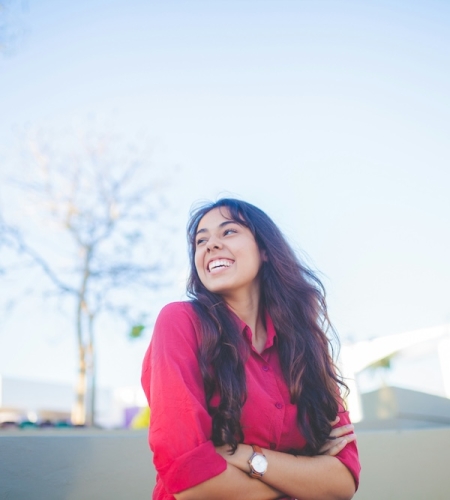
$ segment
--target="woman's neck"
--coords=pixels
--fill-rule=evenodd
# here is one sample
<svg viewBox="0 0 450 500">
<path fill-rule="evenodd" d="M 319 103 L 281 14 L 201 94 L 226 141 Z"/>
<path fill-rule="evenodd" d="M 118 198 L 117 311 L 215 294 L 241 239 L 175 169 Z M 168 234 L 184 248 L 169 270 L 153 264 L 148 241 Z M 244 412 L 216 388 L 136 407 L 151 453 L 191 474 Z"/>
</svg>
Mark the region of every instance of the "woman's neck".
<svg viewBox="0 0 450 500">
<path fill-rule="evenodd" d="M 248 325 L 252 333 L 252 344 L 258 352 L 262 352 L 266 343 L 267 337 L 267 332 L 262 317 L 263 311 L 260 310 L 259 293 L 255 295 L 250 295 L 244 298 L 225 298 L 226 303 L 230 308 L 242 321 Z"/>
</svg>

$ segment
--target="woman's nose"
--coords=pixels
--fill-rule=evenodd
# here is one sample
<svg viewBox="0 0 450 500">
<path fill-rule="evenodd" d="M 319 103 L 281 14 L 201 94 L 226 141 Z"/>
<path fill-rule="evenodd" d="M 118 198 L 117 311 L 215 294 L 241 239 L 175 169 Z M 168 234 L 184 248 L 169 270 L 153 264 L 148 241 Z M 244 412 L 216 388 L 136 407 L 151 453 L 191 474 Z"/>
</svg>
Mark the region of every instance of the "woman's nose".
<svg viewBox="0 0 450 500">
<path fill-rule="evenodd" d="M 209 252 L 214 249 L 219 249 L 221 248 L 221 244 L 220 240 L 214 237 L 210 237 L 208 240 L 207 245 L 207 249 Z"/>
</svg>

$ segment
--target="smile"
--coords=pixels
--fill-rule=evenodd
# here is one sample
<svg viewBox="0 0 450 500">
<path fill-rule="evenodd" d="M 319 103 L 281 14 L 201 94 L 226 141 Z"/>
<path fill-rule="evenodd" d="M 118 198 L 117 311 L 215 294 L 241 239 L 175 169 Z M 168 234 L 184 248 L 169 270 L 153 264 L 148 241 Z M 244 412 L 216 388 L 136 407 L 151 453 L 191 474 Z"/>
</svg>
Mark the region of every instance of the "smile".
<svg viewBox="0 0 450 500">
<path fill-rule="evenodd" d="M 214 272 L 212 271 L 217 270 L 230 267 L 234 262 L 234 261 L 226 259 L 218 259 L 211 261 L 208 266 L 208 271 L 210 272 Z"/>
</svg>

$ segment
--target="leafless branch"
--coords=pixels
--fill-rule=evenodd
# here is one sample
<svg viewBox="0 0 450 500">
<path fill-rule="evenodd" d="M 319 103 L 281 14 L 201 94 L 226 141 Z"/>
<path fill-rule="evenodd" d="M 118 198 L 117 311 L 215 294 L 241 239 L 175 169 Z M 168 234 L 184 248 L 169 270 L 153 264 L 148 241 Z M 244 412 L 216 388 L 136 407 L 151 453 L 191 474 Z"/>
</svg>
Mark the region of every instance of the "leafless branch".
<svg viewBox="0 0 450 500">
<path fill-rule="evenodd" d="M 120 316 L 129 326 L 147 317 L 147 313 L 130 298 L 129 290 L 156 290 L 163 286 L 164 254 L 150 253 L 146 250 L 150 229 L 158 220 L 162 212 L 167 209 L 160 191 L 168 188 L 167 180 L 156 175 L 152 181 L 141 177 L 149 172 L 143 159 L 135 156 L 123 159 L 108 149 L 117 143 L 110 144 L 107 137 L 96 138 L 83 136 L 74 149 L 58 149 L 57 143 L 36 135 L 29 143 L 29 156 L 26 164 L 36 168 L 39 177 L 29 175 L 15 180 L 14 187 L 29 195 L 33 215 L 37 214 L 47 225 L 51 223 L 55 234 L 62 242 L 56 246 L 56 251 L 61 247 L 61 262 L 52 258 L 18 229 L 7 226 L 0 218 L 0 231 L 21 256 L 25 256 L 45 273 L 58 293 L 71 298 L 75 307 L 74 325 L 79 349 L 80 381 L 93 374 L 95 370 L 94 347 L 95 323 L 101 314 Z M 152 236 L 152 247 L 157 246 L 158 236 Z M 79 393 L 78 401 L 82 404 L 83 398 Z M 166 229 L 159 229 L 157 234 L 164 233 Z"/>
</svg>

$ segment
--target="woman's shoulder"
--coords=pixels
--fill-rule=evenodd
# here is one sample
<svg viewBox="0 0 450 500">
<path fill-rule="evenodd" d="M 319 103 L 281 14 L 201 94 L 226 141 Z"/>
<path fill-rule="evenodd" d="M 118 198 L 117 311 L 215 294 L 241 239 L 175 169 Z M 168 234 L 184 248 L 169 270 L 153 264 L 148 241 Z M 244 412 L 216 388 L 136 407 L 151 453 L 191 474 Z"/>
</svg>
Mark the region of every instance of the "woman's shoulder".
<svg viewBox="0 0 450 500">
<path fill-rule="evenodd" d="M 162 334 L 166 337 L 169 336 L 173 336 L 177 337 L 181 333 L 184 337 L 191 332 L 196 338 L 196 334 L 199 324 L 198 319 L 191 302 L 185 301 L 181 301 L 177 302 L 173 302 L 166 305 L 162 308 L 158 316 L 155 324 L 155 328 L 153 336 Z"/>
<path fill-rule="evenodd" d="M 151 339 L 143 364 L 143 374 L 149 373 L 150 367 L 163 366 L 169 362 L 173 367 L 176 364 L 185 365 L 190 358 L 196 362 L 199 342 L 199 333 L 198 322 L 196 318 L 192 304 L 188 302 L 174 302 L 166 305 L 162 308 L 156 320 Z"/>
<path fill-rule="evenodd" d="M 167 304 L 163 307 L 158 315 L 157 321 L 166 320 L 172 321 L 179 318 L 191 319 L 195 319 L 196 315 L 192 303 L 187 301 L 179 301 L 173 302 Z"/>
</svg>

